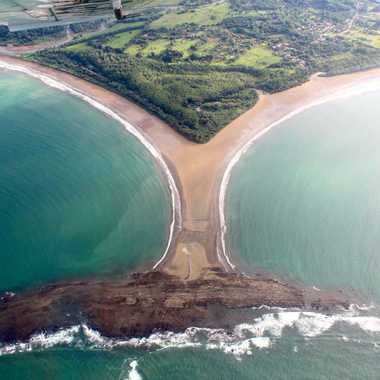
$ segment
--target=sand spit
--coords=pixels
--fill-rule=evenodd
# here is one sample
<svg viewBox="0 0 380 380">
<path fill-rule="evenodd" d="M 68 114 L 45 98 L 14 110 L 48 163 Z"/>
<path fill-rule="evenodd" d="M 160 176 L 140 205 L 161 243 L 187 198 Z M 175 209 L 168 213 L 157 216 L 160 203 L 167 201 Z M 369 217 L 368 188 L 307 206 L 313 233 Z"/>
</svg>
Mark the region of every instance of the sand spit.
<svg viewBox="0 0 380 380">
<path fill-rule="evenodd" d="M 226 192 L 232 169 L 247 149 L 259 138 L 283 121 L 290 118 L 306 109 L 323 103 L 380 89 L 380 69 L 329 78 L 313 75 L 309 82 L 286 91 L 271 95 L 263 95 L 255 106 L 226 127 L 207 144 L 199 145 L 186 140 L 166 124 L 131 102 L 107 90 L 66 73 L 12 57 L 0 56 L 0 66 L 21 67 L 23 71 L 38 77 L 51 85 L 51 81 L 71 91 L 119 121 L 144 144 L 159 161 L 168 177 L 173 197 L 173 221 L 167 250 L 155 267 L 186 280 L 192 280 L 198 278 L 211 267 L 218 267 L 228 271 L 235 271 L 234 255 L 230 252 L 226 235 L 227 227 L 224 213 Z"/>
<path fill-rule="evenodd" d="M 262 306 L 296 309 L 303 312 L 316 311 L 330 314 L 343 309 L 347 310 L 358 300 L 342 291 L 324 290 L 282 281 L 272 276 L 257 275 L 249 276 L 237 273 L 226 237 L 227 226 L 224 213 L 226 192 L 233 167 L 255 141 L 283 122 L 306 109 L 323 103 L 380 89 L 380 69 L 332 78 L 313 77 L 304 85 L 273 95 L 262 95 L 257 105 L 226 127 L 210 143 L 199 145 L 187 141 L 164 123 L 129 101 L 102 88 L 65 73 L 15 58 L 0 56 L 0 68 L 19 71 L 39 79 L 50 86 L 77 96 L 118 121 L 146 147 L 159 163 L 168 180 L 172 196 L 173 219 L 170 229 L 168 247 L 151 272 L 101 279 L 89 279 L 56 283 L 18 295 L 7 293 L 0 298 L 0 342 L 26 341 L 42 331 L 60 335 L 64 329 L 77 329 L 84 325 L 109 337 L 117 338 L 121 337 L 148 336 L 156 331 L 184 332 L 190 328 L 232 330 L 239 324 L 245 327 L 251 311 Z M 322 322 L 329 327 L 341 319 L 327 317 Z M 259 340 L 250 343 L 266 347 L 269 343 L 258 335 Z M 378 330 L 379 321 L 372 319 L 363 321 Z M 297 316 L 290 324 L 297 324 Z M 345 322 L 359 323 L 345 318 Z"/>
</svg>

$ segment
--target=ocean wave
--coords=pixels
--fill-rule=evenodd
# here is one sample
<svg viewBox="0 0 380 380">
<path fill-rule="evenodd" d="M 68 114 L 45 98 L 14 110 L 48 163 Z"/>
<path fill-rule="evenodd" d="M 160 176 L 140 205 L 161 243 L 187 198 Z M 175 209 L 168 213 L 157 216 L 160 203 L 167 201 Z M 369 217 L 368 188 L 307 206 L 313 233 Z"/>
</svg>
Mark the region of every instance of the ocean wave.
<svg viewBox="0 0 380 380">
<path fill-rule="evenodd" d="M 45 333 L 35 334 L 37 335 L 32 336 L 28 342 L 18 342 L 13 344 L 3 345 L 0 342 L 0 356 L 7 355 L 24 352 L 29 352 L 33 350 L 47 349 L 61 345 L 69 345 L 73 343 L 77 334 L 81 331 L 81 326 L 74 326 L 67 329 L 62 329 L 54 333 L 49 334 Z"/>
<path fill-rule="evenodd" d="M 85 94 L 78 89 L 74 88 L 51 77 L 23 66 L 8 63 L 0 60 L 0 69 L 15 71 L 20 72 L 37 79 L 48 85 L 48 86 L 75 96 L 81 99 L 110 117 L 120 123 L 125 129 L 142 143 L 145 147 L 161 166 L 168 180 L 172 201 L 172 220 L 169 233 L 168 242 L 164 253 L 154 266 L 154 270 L 165 260 L 171 247 L 176 227 L 181 229 L 182 225 L 182 208 L 180 195 L 173 176 L 169 168 L 161 154 L 152 143 L 147 136 L 105 105 Z"/>
<path fill-rule="evenodd" d="M 19 342 L 8 345 L 0 345 L 0 356 L 35 350 L 40 350 L 60 346 L 67 346 L 90 350 L 94 349 L 109 350 L 120 348 L 138 348 L 151 350 L 166 349 L 201 348 L 208 350 L 217 350 L 232 355 L 239 360 L 246 355 L 252 355 L 256 349 L 269 349 L 276 344 L 277 340 L 281 338 L 287 329 L 291 329 L 305 339 L 310 339 L 320 336 L 339 324 L 344 334 L 337 337 L 343 342 L 350 342 L 349 328 L 357 328 L 371 336 L 380 333 L 380 317 L 361 315 L 356 308 L 340 314 L 328 315 L 314 312 L 292 311 L 285 311 L 273 312 L 254 318 L 251 322 L 238 325 L 230 332 L 220 329 L 196 328 L 192 326 L 182 333 L 166 332 L 160 332 L 154 333 L 147 337 L 139 338 L 115 339 L 102 336 L 99 332 L 94 330 L 83 324 L 49 334 L 43 333 L 34 335 L 28 342 Z"/>
<path fill-rule="evenodd" d="M 231 261 L 227 247 L 226 238 L 228 229 L 225 215 L 226 195 L 233 169 L 243 156 L 251 147 L 256 141 L 284 122 L 309 109 L 330 102 L 345 99 L 380 90 L 380 78 L 371 78 L 362 81 L 346 85 L 329 95 L 324 96 L 317 100 L 306 104 L 303 106 L 291 111 L 258 132 L 253 132 L 252 137 L 242 143 L 237 149 L 232 157 L 229 161 L 222 178 L 219 193 L 218 205 L 220 237 L 217 252 L 219 260 L 223 263 L 226 269 L 235 269 L 236 267 Z"/>
<path fill-rule="evenodd" d="M 126 380 L 142 380 L 142 378 L 139 373 L 137 369 L 138 365 L 138 362 L 135 360 L 133 360 L 129 365 L 130 369 L 127 377 Z"/>
</svg>

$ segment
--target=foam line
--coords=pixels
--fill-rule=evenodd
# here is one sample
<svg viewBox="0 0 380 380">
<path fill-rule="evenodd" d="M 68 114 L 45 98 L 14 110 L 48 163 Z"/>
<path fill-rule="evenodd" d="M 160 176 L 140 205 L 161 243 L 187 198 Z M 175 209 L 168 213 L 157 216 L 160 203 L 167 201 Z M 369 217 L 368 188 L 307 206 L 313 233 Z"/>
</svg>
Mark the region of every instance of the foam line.
<svg viewBox="0 0 380 380">
<path fill-rule="evenodd" d="M 194 348 L 200 348 L 208 350 L 217 350 L 233 356 L 239 360 L 245 355 L 253 355 L 255 350 L 262 349 L 271 349 L 282 336 L 286 329 L 292 329 L 301 336 L 307 339 L 311 339 L 322 335 L 336 325 L 340 325 L 339 334 L 335 338 L 344 342 L 348 342 L 352 340 L 349 335 L 350 329 L 356 328 L 367 334 L 365 340 L 372 344 L 377 342 L 380 332 L 380 318 L 375 316 L 363 315 L 359 308 L 354 306 L 348 311 L 340 314 L 330 315 L 313 312 L 291 311 L 285 311 L 271 312 L 255 318 L 248 322 L 236 326 L 231 333 L 221 329 L 214 329 L 190 327 L 181 333 L 167 332 L 158 332 L 142 338 L 135 338 L 115 339 L 102 336 L 99 332 L 92 329 L 84 324 L 61 330 L 50 334 L 42 333 L 34 335 L 26 342 L 18 342 L 8 345 L 0 345 L 0 356 L 14 354 L 20 352 L 26 352 L 51 348 L 57 346 L 66 346 L 90 350 L 110 350 L 122 347 L 137 348 L 152 350 Z M 137 373 L 137 362 L 130 362 L 129 375 Z"/>
<path fill-rule="evenodd" d="M 130 371 L 128 375 L 128 379 L 126 380 L 142 380 L 142 378 L 137 370 L 138 364 L 139 363 L 135 360 L 130 363 Z"/>
<path fill-rule="evenodd" d="M 182 216 L 180 195 L 173 176 L 170 170 L 161 154 L 157 149 L 140 130 L 135 127 L 105 105 L 76 89 L 49 76 L 20 65 L 11 64 L 0 60 L 0 68 L 13 71 L 21 72 L 30 76 L 38 79 L 50 87 L 66 92 L 78 97 L 112 118 L 124 126 L 127 131 L 140 141 L 161 166 L 167 178 L 171 195 L 172 207 L 172 220 L 170 225 L 168 241 L 164 253 L 154 266 L 154 270 L 166 259 L 172 244 L 176 227 L 180 229 L 182 228 Z"/>
<path fill-rule="evenodd" d="M 264 136 L 271 130 L 284 122 L 309 109 L 326 103 L 338 100 L 345 99 L 371 92 L 380 90 L 380 77 L 374 79 L 370 79 L 357 83 L 347 85 L 331 94 L 309 103 L 292 111 L 269 125 L 257 133 L 255 131 L 252 137 L 239 148 L 228 163 L 221 182 L 219 193 L 219 197 L 218 208 L 221 237 L 219 242 L 218 253 L 219 262 L 222 262 L 226 269 L 235 269 L 236 267 L 231 261 L 230 254 L 227 248 L 226 238 L 228 229 L 225 216 L 226 196 L 228 186 L 230 181 L 232 170 L 242 157 L 256 141 Z"/>
</svg>

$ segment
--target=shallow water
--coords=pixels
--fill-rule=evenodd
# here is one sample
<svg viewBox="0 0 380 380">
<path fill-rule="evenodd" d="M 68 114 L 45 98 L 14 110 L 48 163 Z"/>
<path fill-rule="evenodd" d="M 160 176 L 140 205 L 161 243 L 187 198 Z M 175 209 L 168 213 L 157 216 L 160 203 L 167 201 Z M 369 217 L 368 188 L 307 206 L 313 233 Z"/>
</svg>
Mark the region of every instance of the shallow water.
<svg viewBox="0 0 380 380">
<path fill-rule="evenodd" d="M 247 268 L 260 268 L 281 273 L 298 280 L 318 286 L 354 288 L 371 300 L 380 301 L 380 159 L 379 148 L 380 140 L 379 107 L 380 91 L 343 100 L 339 100 L 310 109 L 281 124 L 256 142 L 234 169 L 228 194 L 227 212 L 229 221 L 229 235 L 232 251 Z"/>
<path fill-rule="evenodd" d="M 378 301 L 376 243 L 378 210 L 375 199 L 379 189 L 377 171 L 380 155 L 376 152 L 380 133 L 375 121 L 377 116 L 376 107 L 380 94 L 376 93 L 324 105 L 310 110 L 283 124 L 256 143 L 234 170 L 228 195 L 227 211 L 231 244 L 245 266 L 253 270 L 258 267 L 282 273 L 317 286 L 353 286 L 367 296 L 368 301 Z M 60 380 L 75 379 L 97 380 L 112 379 L 148 380 L 195 379 L 269 379 L 299 380 L 310 379 L 378 379 L 380 368 L 380 310 L 376 308 L 368 310 L 352 310 L 335 316 L 316 314 L 267 310 L 252 310 L 252 319 L 229 335 L 222 331 L 198 330 L 191 329 L 183 334 L 157 334 L 147 339 L 109 340 L 83 325 L 51 335 L 38 335 L 25 345 L 0 347 L 0 379 L 23 380 L 56 379 Z M 150 231 L 150 221 L 141 227 L 144 234 Z"/>
<path fill-rule="evenodd" d="M 126 133 L 120 125 L 85 103 L 73 97 L 43 85 L 38 81 L 19 74 L 1 73 L 0 81 L 0 290 L 13 290 L 63 278 L 98 273 L 132 270 L 143 264 L 157 261 L 163 253 L 167 242 L 171 212 L 169 191 L 166 181 L 157 165 L 146 149 L 133 137 Z"/>
</svg>

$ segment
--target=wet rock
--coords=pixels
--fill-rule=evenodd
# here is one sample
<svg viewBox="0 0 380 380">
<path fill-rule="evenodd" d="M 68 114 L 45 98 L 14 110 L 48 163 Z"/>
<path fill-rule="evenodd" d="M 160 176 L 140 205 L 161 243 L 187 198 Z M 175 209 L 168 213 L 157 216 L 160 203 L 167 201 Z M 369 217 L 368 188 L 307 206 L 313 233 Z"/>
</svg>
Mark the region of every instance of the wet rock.
<svg viewBox="0 0 380 380">
<path fill-rule="evenodd" d="M 280 281 L 270 277 L 256 276 L 249 277 L 234 273 L 230 274 L 217 271 L 212 271 L 201 279 L 185 281 L 162 272 L 156 272 L 136 273 L 129 276 L 63 282 L 57 283 L 16 295 L 3 295 L 3 300 L 0 304 L 0 341 L 9 342 L 28 339 L 31 335 L 43 331 L 51 332 L 61 328 L 83 323 L 107 336 L 115 337 L 136 336 L 144 336 L 158 330 L 182 331 L 191 326 L 230 329 L 238 323 L 247 322 L 247 310 L 264 305 L 276 307 L 331 311 L 343 308 L 347 309 L 354 301 L 352 297 L 340 291 L 320 290 Z"/>
</svg>

